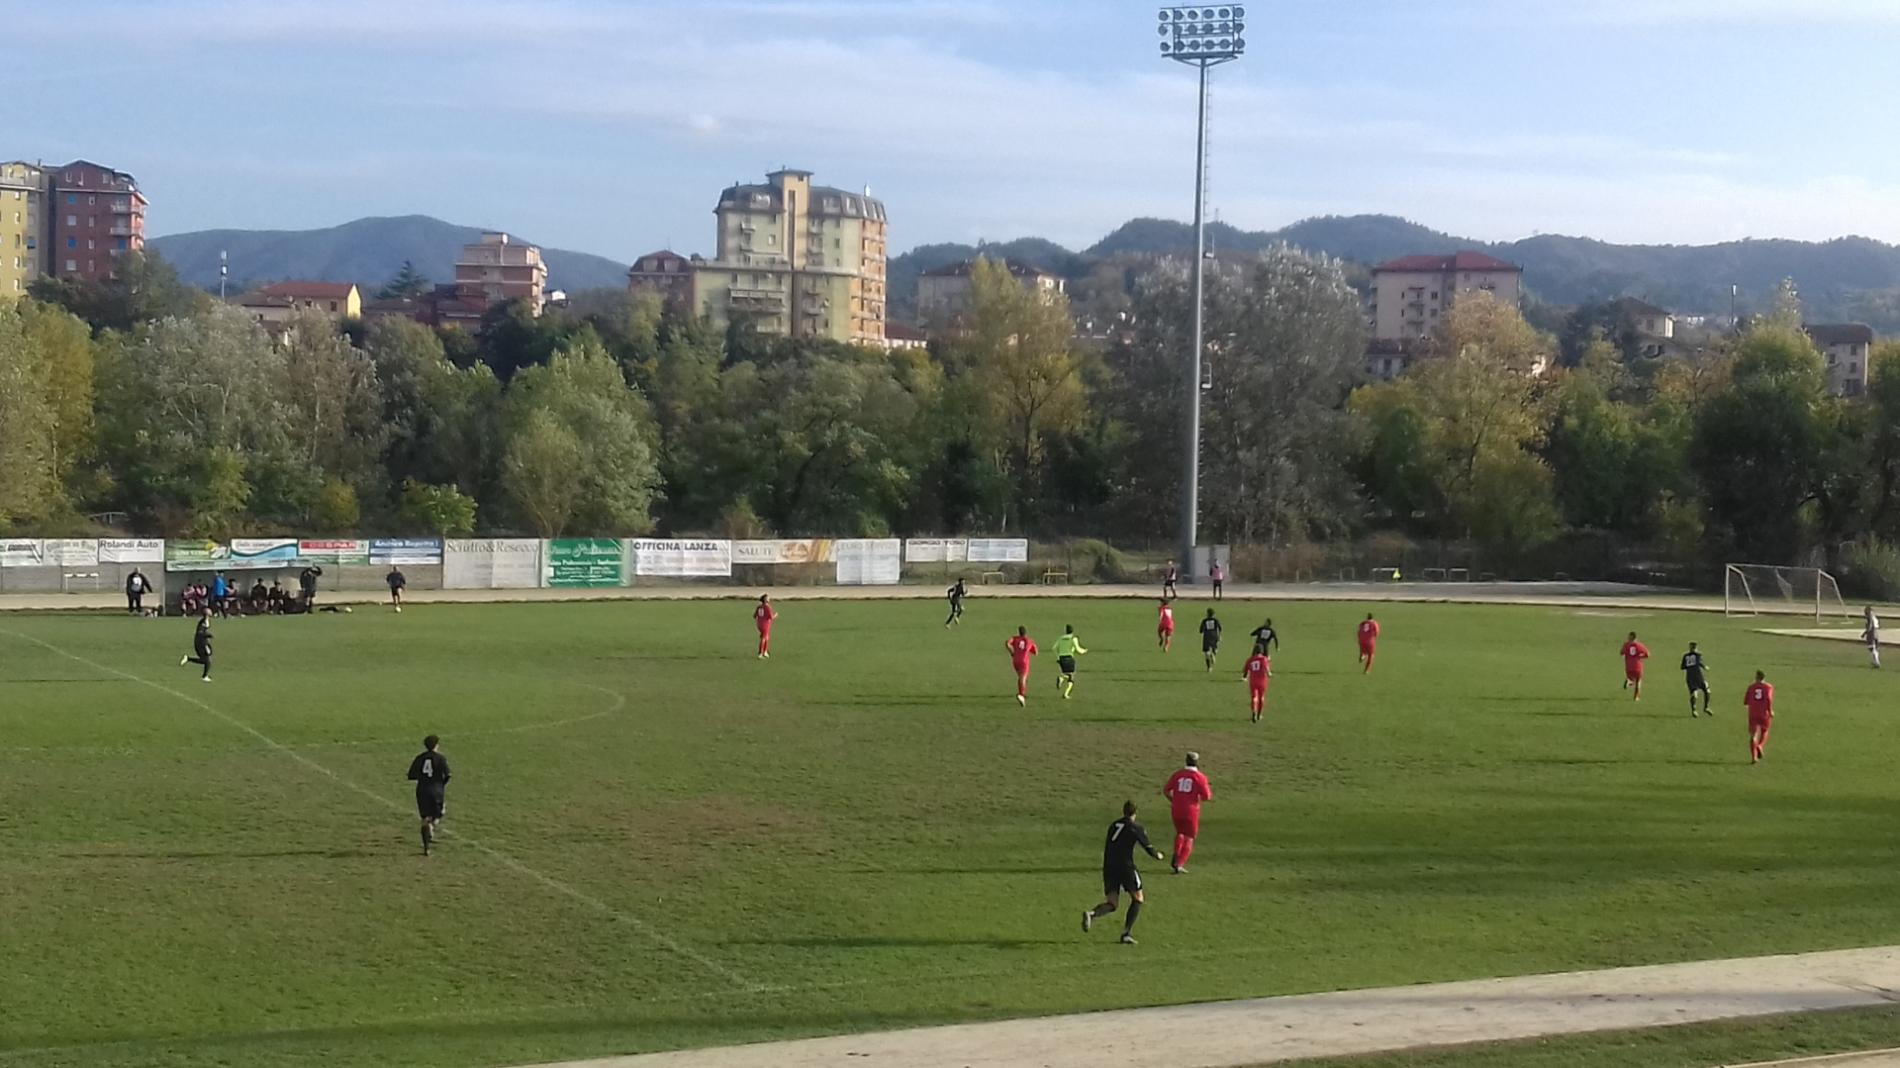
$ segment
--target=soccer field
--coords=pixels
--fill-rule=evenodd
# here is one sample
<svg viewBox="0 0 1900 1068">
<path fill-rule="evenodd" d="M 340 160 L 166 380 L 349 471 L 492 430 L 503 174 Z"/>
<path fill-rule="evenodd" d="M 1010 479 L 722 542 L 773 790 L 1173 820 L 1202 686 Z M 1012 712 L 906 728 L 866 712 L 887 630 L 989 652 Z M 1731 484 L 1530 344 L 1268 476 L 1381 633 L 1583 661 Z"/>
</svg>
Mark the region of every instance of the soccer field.
<svg viewBox="0 0 1900 1068">
<path fill-rule="evenodd" d="M 1192 631 L 1205 606 L 1184 600 L 1175 651 L 1154 649 L 1152 601 L 976 600 L 954 632 L 930 602 L 796 602 L 782 605 L 770 662 L 757 662 L 746 601 L 438 607 L 219 622 L 216 682 L 180 666 L 192 625 L 101 616 L 0 616 L 0 1066 L 476 1066 L 970 1019 L 1897 942 L 1892 785 L 1900 732 L 1890 688 L 1854 645 L 1767 636 L 1715 615 L 1388 604 L 1376 672 L 1359 675 L 1352 637 L 1365 605 L 1225 602 L 1228 648 L 1209 678 Z M 1116 945 L 1114 920 L 1082 936 L 1078 913 L 1100 898 L 1100 838 L 1124 799 L 1137 799 L 1158 846 L 1171 840 L 1161 781 L 1197 748 L 1214 789 L 1190 876 L 1151 862 L 1137 948 Z M 1053 656 L 1038 657 L 1028 710 L 1018 709 L 1003 641 L 1022 622 L 1047 650 L 1066 621 L 1090 648 L 1073 701 L 1057 699 Z M 453 763 L 446 836 L 433 858 L 420 857 L 406 766 L 430 731 Z M 1240 668 L 1246 633 L 1269 613 L 1283 636 L 1266 723 L 1250 727 Z M 1778 716 L 1764 765 L 1748 767 L 1742 687 L 1758 666 L 1776 683 Z M 1693 638 L 1711 661 L 1717 716 L 1691 720 L 1674 660 Z M 1620 641 L 1634 628 L 1655 654 L 1643 703 L 1621 692 Z"/>
</svg>

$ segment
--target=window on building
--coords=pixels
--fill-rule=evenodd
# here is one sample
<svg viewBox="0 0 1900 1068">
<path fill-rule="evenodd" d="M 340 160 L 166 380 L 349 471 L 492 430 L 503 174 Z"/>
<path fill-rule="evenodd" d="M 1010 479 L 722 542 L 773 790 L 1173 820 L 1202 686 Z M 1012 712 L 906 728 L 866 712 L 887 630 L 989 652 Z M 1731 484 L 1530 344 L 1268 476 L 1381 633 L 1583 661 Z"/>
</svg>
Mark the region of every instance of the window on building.
<svg viewBox="0 0 1900 1068">
<path fill-rule="evenodd" d="M 96 244 L 95 240 L 89 238 L 87 242 L 87 247 L 90 252 L 96 250 Z"/>
<path fill-rule="evenodd" d="M 77 270 L 77 264 L 75 260 L 71 259 L 67 259 L 65 262 L 65 271 L 72 272 Z"/>
<path fill-rule="evenodd" d="M 67 202 L 70 205 L 77 205 L 77 195 L 68 193 Z"/>
<path fill-rule="evenodd" d="M 77 226 L 77 216 L 70 214 L 66 216 L 66 226 L 73 227 Z"/>
<path fill-rule="evenodd" d="M 69 236 L 67 246 L 70 249 L 76 249 L 77 245 L 77 239 Z"/>
<path fill-rule="evenodd" d="M 91 195 L 89 194 L 86 202 L 90 205 L 96 204 L 96 195 Z"/>
<path fill-rule="evenodd" d="M 1848 369 L 1849 376 L 1857 376 L 1859 372 L 1859 365 L 1856 363 L 1850 363 Z"/>
</svg>

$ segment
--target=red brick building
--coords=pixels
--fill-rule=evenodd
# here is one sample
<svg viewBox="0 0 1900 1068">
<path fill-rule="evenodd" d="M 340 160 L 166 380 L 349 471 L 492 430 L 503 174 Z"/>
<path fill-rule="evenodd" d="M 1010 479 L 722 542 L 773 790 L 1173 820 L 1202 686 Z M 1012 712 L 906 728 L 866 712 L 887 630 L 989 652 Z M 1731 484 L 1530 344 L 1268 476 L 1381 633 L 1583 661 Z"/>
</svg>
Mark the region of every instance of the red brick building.
<svg viewBox="0 0 1900 1068">
<path fill-rule="evenodd" d="M 88 161 L 78 160 L 52 170 L 48 183 L 51 244 L 46 259 L 49 276 L 67 279 L 102 280 L 115 274 L 117 260 L 129 252 L 144 250 L 146 201 L 132 175 Z"/>
</svg>

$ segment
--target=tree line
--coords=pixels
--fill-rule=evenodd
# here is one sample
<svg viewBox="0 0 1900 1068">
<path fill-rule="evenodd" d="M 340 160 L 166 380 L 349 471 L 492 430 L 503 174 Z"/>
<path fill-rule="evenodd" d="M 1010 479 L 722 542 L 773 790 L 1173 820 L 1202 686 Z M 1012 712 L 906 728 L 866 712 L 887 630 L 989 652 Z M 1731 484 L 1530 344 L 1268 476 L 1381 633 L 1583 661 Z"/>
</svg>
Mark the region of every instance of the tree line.
<svg viewBox="0 0 1900 1068">
<path fill-rule="evenodd" d="M 537 316 L 521 305 L 499 306 L 473 334 L 389 318 L 339 324 L 312 315 L 279 338 L 179 281 L 160 260 L 133 256 L 115 281 L 43 283 L 0 309 L 0 531 L 83 532 L 88 514 L 126 512 L 140 532 L 209 537 L 278 532 L 803 534 L 862 536 L 983 532 L 1165 543 L 1174 530 L 1181 489 L 1190 291 L 1184 266 L 1161 262 L 1134 277 L 1119 334 L 1104 345 L 1078 344 L 1063 295 L 1028 291 L 997 265 L 977 264 L 967 311 L 926 350 L 887 351 L 762 336 L 742 321 L 723 331 L 648 297 L 599 291 Z M 1822 356 L 1800 329 L 1795 299 L 1691 356 L 1634 360 L 1599 330 L 1568 347 L 1485 295 L 1461 300 L 1410 372 L 1391 382 L 1367 382 L 1361 301 L 1338 262 L 1281 248 L 1210 272 L 1201 478 L 1204 540 L 1258 546 L 1348 539 L 1376 531 L 1468 542 L 1503 561 L 1580 530 L 1667 549 L 1683 559 L 1795 562 L 1813 553 L 1877 552 L 1900 528 L 1900 346 L 1881 345 L 1865 397 L 1831 398 Z"/>
</svg>

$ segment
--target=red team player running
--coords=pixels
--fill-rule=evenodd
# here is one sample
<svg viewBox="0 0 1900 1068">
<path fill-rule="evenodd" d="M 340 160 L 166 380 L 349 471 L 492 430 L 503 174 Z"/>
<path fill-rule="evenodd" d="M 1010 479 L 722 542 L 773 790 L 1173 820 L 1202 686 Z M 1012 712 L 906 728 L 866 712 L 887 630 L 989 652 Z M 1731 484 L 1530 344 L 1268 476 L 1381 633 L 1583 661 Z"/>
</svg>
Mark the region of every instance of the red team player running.
<svg viewBox="0 0 1900 1068">
<path fill-rule="evenodd" d="M 1357 629 L 1357 637 L 1359 652 L 1358 659 L 1364 666 L 1364 673 L 1369 674 L 1375 657 L 1377 641 L 1381 632 L 1381 626 L 1369 612 Z"/>
<path fill-rule="evenodd" d="M 1037 645 L 1026 633 L 1026 628 L 1019 626 L 1017 634 L 1006 641 L 1006 649 L 1009 653 L 1018 685 L 1017 699 L 1020 705 L 1026 706 L 1027 682 L 1031 665 L 1031 658 L 1039 652 Z"/>
<path fill-rule="evenodd" d="M 1259 724 L 1263 717 L 1269 681 L 1272 675 L 1271 664 L 1264 644 L 1256 644 L 1252 655 L 1243 666 L 1243 675 L 1248 682 L 1250 695 L 1251 723 Z"/>
<path fill-rule="evenodd" d="M 1624 661 L 1625 673 L 1624 689 L 1634 689 L 1634 699 L 1639 701 L 1644 672 L 1644 661 L 1650 656 L 1650 652 L 1637 638 L 1636 632 L 1631 631 L 1626 642 L 1621 648 L 1621 655 Z"/>
<path fill-rule="evenodd" d="M 1158 625 L 1157 629 L 1158 645 L 1164 653 L 1170 650 L 1175 627 L 1174 613 L 1169 599 L 1165 597 L 1160 600 L 1158 612 Z"/>
<path fill-rule="evenodd" d="M 1207 778 L 1198 768 L 1198 753 L 1190 751 L 1185 756 L 1185 766 L 1172 775 L 1164 786 L 1163 795 L 1169 799 L 1176 834 L 1170 868 L 1175 875 L 1187 873 L 1186 863 L 1193 850 L 1198 831 L 1201 803 L 1211 799 L 1211 789 Z"/>
<path fill-rule="evenodd" d="M 1773 685 L 1765 681 L 1764 672 L 1756 671 L 1754 681 L 1744 693 L 1744 702 L 1748 713 L 1750 740 L 1751 764 L 1757 763 L 1763 758 L 1765 745 L 1772 725 L 1774 689 Z"/>
<path fill-rule="evenodd" d="M 757 655 L 759 659 L 768 659 L 772 625 L 777 617 L 776 609 L 769 603 L 769 595 L 762 594 L 753 614 L 758 633 L 758 650 Z"/>
</svg>

